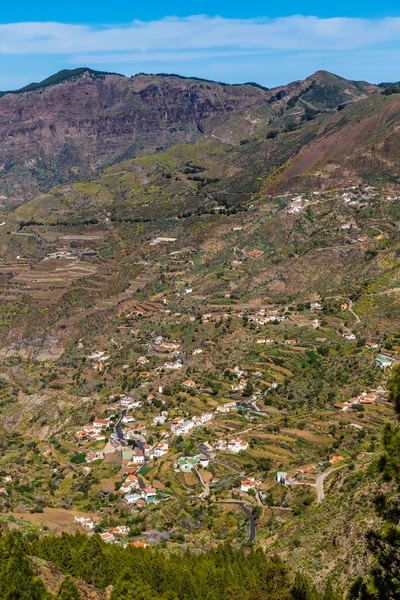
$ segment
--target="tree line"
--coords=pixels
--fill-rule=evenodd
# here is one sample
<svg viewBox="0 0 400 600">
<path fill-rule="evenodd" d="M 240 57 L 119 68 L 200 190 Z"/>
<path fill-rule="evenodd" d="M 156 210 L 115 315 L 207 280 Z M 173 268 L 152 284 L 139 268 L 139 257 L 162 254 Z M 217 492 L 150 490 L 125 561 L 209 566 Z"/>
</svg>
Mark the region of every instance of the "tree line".
<svg viewBox="0 0 400 600">
<path fill-rule="evenodd" d="M 0 540 L 0 597 L 5 600 L 80 600 L 82 596 L 73 580 L 81 580 L 100 589 L 113 586 L 110 600 L 343 600 L 329 583 L 323 593 L 319 593 L 311 581 L 304 575 L 298 574 L 294 577 L 288 566 L 277 557 L 268 558 L 261 549 L 235 549 L 228 545 L 222 545 L 209 552 L 178 551 L 168 554 L 161 550 L 105 544 L 98 535 L 89 537 L 79 532 L 74 535 L 63 534 L 59 537 L 27 535 L 14 531 L 2 533 Z M 47 591 L 42 580 L 35 575 L 30 563 L 31 556 L 56 564 L 66 576 L 55 597 Z"/>
</svg>

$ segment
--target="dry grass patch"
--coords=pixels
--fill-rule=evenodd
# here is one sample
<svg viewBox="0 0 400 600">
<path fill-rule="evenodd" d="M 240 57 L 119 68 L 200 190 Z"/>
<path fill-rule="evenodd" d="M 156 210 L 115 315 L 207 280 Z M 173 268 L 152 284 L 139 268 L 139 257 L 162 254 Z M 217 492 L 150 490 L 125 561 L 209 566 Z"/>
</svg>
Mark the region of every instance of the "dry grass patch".
<svg viewBox="0 0 400 600">
<path fill-rule="evenodd" d="M 281 431 L 288 434 L 304 440 L 310 442 L 318 444 L 327 445 L 331 444 L 331 440 L 321 436 L 313 432 L 308 430 L 292 429 L 282 429 Z"/>
</svg>

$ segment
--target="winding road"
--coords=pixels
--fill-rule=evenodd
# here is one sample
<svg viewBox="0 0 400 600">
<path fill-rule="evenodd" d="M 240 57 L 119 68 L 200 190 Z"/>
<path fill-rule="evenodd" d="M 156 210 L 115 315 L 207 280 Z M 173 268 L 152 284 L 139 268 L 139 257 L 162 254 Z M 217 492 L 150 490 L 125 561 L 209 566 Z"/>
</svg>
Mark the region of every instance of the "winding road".
<svg viewBox="0 0 400 600">
<path fill-rule="evenodd" d="M 249 543 L 254 542 L 256 535 L 256 525 L 254 516 L 251 509 L 247 507 L 245 502 L 237 500 L 228 500 L 224 501 L 215 502 L 215 504 L 236 504 L 245 515 L 249 518 L 250 526 L 250 530 L 248 540 Z"/>
<path fill-rule="evenodd" d="M 316 480 L 317 498 L 317 504 L 321 503 L 325 497 L 324 488 L 324 480 L 332 473 L 342 468 L 347 465 L 341 465 L 341 466 L 327 470 L 327 471 L 322 473 L 318 476 Z"/>
<path fill-rule="evenodd" d="M 353 308 L 353 304 L 352 300 L 341 295 L 334 295 L 336 296 L 332 296 L 326 297 L 327 301 L 329 299 L 342 300 L 346 300 L 346 301 L 348 305 L 348 311 L 355 317 L 357 325 L 358 324 L 362 321 L 361 320 Z"/>
<path fill-rule="evenodd" d="M 316 479 L 315 483 L 307 482 L 292 482 L 296 485 L 307 485 L 311 487 L 315 487 L 317 492 L 317 504 L 319 504 L 323 501 L 325 497 L 324 488 L 324 480 L 332 473 L 346 466 L 345 464 L 338 467 L 332 468 L 318 475 Z"/>
</svg>

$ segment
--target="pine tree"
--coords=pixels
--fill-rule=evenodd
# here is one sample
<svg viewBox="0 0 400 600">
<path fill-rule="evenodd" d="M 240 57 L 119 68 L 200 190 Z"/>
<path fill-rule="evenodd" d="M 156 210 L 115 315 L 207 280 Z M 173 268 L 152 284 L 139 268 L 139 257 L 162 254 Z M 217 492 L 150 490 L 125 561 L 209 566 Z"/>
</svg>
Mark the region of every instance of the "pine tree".
<svg viewBox="0 0 400 600">
<path fill-rule="evenodd" d="M 315 586 L 313 586 L 308 577 L 301 573 L 297 573 L 296 575 L 294 584 L 291 592 L 293 600 L 318 600 L 320 596 L 316 590 Z"/>
<path fill-rule="evenodd" d="M 82 597 L 78 589 L 75 584 L 69 576 L 66 576 L 61 585 L 58 592 L 57 597 L 56 595 L 57 600 L 82 600 Z"/>
</svg>

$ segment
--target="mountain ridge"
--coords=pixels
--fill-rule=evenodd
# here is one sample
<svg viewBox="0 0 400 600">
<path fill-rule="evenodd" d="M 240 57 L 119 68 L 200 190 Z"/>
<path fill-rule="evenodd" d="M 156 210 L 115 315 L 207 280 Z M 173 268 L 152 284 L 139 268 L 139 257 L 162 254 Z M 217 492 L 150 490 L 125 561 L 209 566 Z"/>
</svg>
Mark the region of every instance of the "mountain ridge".
<svg viewBox="0 0 400 600">
<path fill-rule="evenodd" d="M 314 112 L 330 112 L 343 103 L 347 104 L 381 92 L 376 86 L 362 82 L 351 82 L 321 70 L 308 78 L 270 89 L 250 83 L 233 85 L 171 75 L 136 75 L 132 77 L 80 68 L 75 70 L 60 72 L 38 84 L 33 84 L 13 93 L 4 94 L 0 99 L 0 193 L 8 198 L 21 199 L 43 192 L 60 183 L 87 179 L 96 170 L 123 160 L 159 151 L 178 143 L 193 143 L 202 138 L 237 145 L 245 138 L 255 134 L 266 135 L 273 123 L 279 122 L 282 128 L 305 112 L 310 118 Z"/>
</svg>

